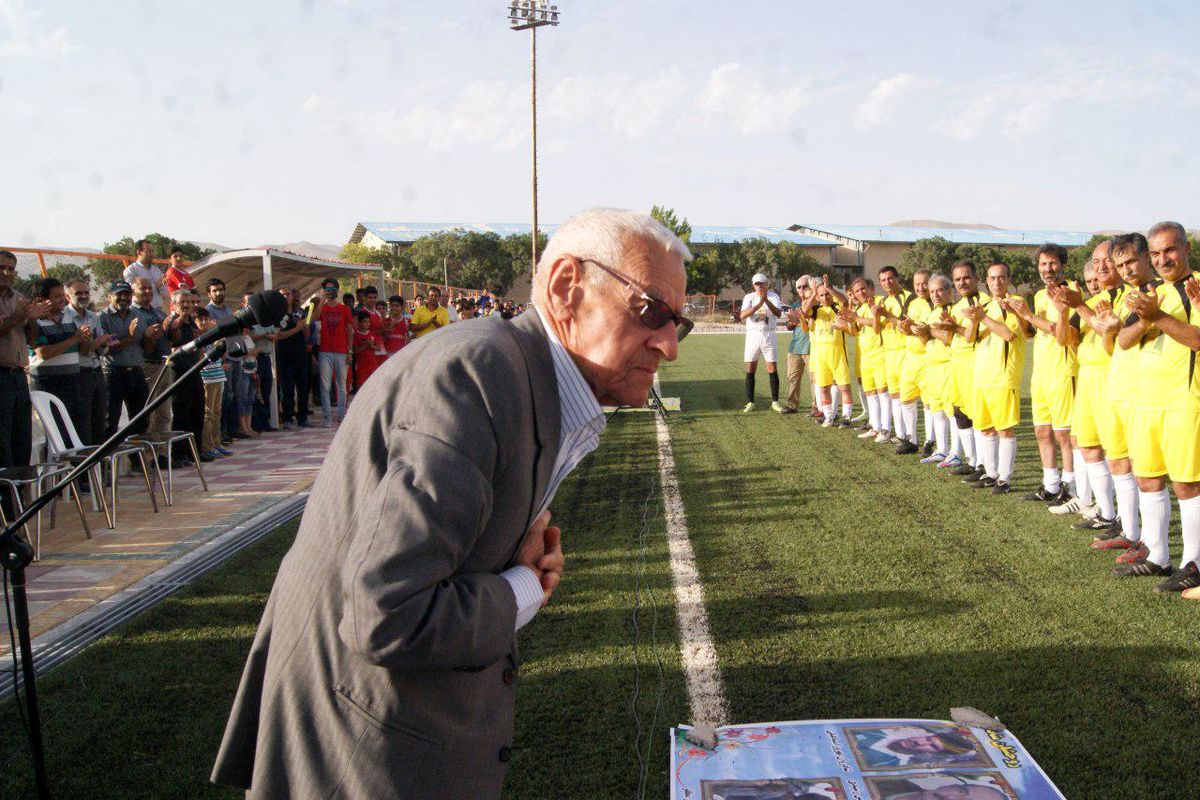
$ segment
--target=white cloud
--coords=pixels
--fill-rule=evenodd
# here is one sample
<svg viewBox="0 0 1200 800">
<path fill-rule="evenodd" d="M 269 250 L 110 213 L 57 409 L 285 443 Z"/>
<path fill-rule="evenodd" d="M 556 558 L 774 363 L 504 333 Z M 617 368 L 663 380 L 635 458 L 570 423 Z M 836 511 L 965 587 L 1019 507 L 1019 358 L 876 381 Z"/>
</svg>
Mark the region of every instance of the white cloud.
<svg viewBox="0 0 1200 800">
<path fill-rule="evenodd" d="M 321 97 L 316 93 L 312 93 L 301 106 L 301 110 L 305 112 L 313 112 L 318 111 L 321 107 Z"/>
<path fill-rule="evenodd" d="M 43 12 L 27 8 L 24 0 L 0 0 L 0 38 L 0 56 L 14 59 L 63 58 L 68 56 L 76 49 L 65 26 L 57 26 L 52 29 L 44 28 L 37 23 Z"/>
<path fill-rule="evenodd" d="M 709 124 L 746 135 L 757 135 L 788 132 L 792 129 L 794 120 L 807 103 L 806 82 L 797 81 L 776 85 L 768 84 L 763 75 L 739 63 L 727 63 L 714 68 L 710 73 L 706 84 L 699 92 L 697 107 Z"/>
<path fill-rule="evenodd" d="M 900 73 L 892 77 L 880 80 L 858 107 L 855 123 L 855 127 L 861 130 L 876 126 L 882 122 L 893 112 L 897 101 L 901 95 L 913 87 L 916 83 L 915 77 L 907 73 Z"/>
</svg>

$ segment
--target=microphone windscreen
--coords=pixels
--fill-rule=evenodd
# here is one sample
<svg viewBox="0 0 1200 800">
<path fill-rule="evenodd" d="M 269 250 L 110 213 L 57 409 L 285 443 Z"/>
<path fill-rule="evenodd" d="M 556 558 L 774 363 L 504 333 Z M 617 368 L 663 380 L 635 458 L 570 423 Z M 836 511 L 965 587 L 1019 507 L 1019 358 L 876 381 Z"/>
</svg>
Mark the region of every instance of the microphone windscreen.
<svg viewBox="0 0 1200 800">
<path fill-rule="evenodd" d="M 252 295 L 249 300 L 248 306 L 258 325 L 265 327 L 277 325 L 288 312 L 288 302 L 279 291 L 267 290 Z"/>
</svg>

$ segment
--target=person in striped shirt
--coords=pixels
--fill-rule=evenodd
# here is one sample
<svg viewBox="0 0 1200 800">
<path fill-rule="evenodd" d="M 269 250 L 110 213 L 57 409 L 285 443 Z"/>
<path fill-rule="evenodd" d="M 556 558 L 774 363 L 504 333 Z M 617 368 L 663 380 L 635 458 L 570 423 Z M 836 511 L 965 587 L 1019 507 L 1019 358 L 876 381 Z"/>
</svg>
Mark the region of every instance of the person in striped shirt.
<svg viewBox="0 0 1200 800">
<path fill-rule="evenodd" d="M 83 425 L 84 412 L 79 392 L 80 350 L 85 347 L 89 353 L 93 346 L 93 333 L 89 326 L 75 323 L 63 313 L 69 302 L 62 282 L 52 277 L 45 277 L 38 283 L 37 297 L 50 302 L 51 306 L 49 314 L 37 320 L 38 336 L 30 347 L 31 352 L 29 372 L 34 389 L 51 393 L 62 401 L 77 432 Z"/>
</svg>

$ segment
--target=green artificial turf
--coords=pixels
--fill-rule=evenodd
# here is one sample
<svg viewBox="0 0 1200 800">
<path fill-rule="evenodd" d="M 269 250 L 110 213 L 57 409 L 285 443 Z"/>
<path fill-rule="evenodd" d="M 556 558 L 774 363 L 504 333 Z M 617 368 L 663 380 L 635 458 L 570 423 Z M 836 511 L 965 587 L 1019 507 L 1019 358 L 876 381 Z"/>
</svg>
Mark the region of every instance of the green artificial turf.
<svg viewBox="0 0 1200 800">
<path fill-rule="evenodd" d="M 1152 593 L 1153 579 L 1116 580 L 1107 575 L 1113 557 L 1088 550 L 1089 536 L 1016 495 L 1034 489 L 1041 475 L 1031 429 L 1022 428 L 1015 494 L 997 498 L 973 492 L 932 467 L 836 429 L 821 429 L 802 415 L 744 414 L 740 336 L 694 336 L 685 342 L 680 361 L 662 368 L 663 395 L 682 397 L 683 409 L 669 423 L 732 722 L 859 717 L 945 717 L 952 705 L 974 705 L 1005 720 L 1069 798 L 1191 798 L 1200 766 L 1195 720 L 1200 712 L 1200 605 Z M 516 744 L 504 795 L 512 799 L 667 797 L 668 727 L 688 720 L 658 484 L 653 417 L 628 413 L 612 420 L 599 448 L 564 485 L 552 506 L 567 552 L 567 573 L 552 602 L 523 633 Z M 280 559 L 295 533 L 293 523 L 41 679 L 49 768 L 58 797 L 234 797 L 206 781 L 254 630 Z M 11 700 L 0 707 L 0 798 L 30 796 L 28 757 Z M 760 369 L 759 408 L 766 408 L 766 381 Z"/>
</svg>

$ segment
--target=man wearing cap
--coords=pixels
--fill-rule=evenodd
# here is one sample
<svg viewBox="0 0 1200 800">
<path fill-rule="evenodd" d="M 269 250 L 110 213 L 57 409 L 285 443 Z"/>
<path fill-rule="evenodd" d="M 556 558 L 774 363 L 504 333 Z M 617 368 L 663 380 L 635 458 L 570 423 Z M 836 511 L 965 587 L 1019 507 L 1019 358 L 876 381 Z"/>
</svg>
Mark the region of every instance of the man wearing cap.
<svg viewBox="0 0 1200 800">
<path fill-rule="evenodd" d="M 747 403 L 742 412 L 754 411 L 754 400 L 756 369 L 759 354 L 763 356 L 769 378 L 772 398 L 772 410 L 782 413 L 783 409 L 779 402 L 779 379 L 777 373 L 777 350 L 776 329 L 777 323 L 782 314 L 781 310 L 782 302 L 776 293 L 768 290 L 768 277 L 761 272 L 753 276 L 754 291 L 745 295 L 741 305 L 740 318 L 746 325 L 744 356 L 746 371 L 745 383 Z"/>
<path fill-rule="evenodd" d="M 102 361 L 108 388 L 108 409 L 105 439 L 118 430 L 123 403 L 130 419 L 145 406 L 148 396 L 148 387 L 143 372 L 143 336 L 146 330 L 140 318 L 131 308 L 133 293 L 131 285 L 122 279 L 111 283 L 109 292 L 110 304 L 100 315 L 101 331 L 110 337 L 109 351 Z M 133 433 L 145 433 L 147 423 L 143 420 L 139 429 L 135 429 Z"/>
</svg>

